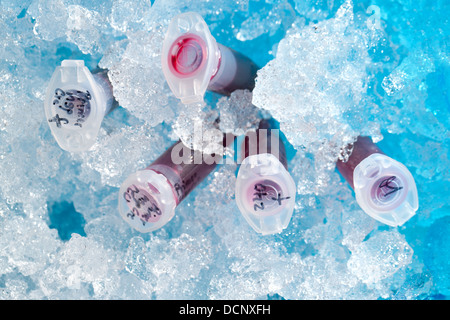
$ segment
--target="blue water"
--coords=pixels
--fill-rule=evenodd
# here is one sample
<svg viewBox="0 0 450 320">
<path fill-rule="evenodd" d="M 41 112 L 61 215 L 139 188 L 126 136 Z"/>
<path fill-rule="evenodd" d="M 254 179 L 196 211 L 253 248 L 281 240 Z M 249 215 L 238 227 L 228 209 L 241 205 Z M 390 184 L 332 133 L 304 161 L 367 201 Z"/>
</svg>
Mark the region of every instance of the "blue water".
<svg viewBox="0 0 450 320">
<path fill-rule="evenodd" d="M 22 227 L 21 218 L 43 220 L 48 227 L 35 227 L 36 238 L 41 239 L 34 252 L 38 252 L 40 245 L 61 260 L 52 266 L 47 257 L 32 253 L 33 268 L 28 272 L 19 267 L 28 255 L 8 249 L 9 242 L 29 240 L 19 235 L 17 241 L 0 230 L 0 257 L 1 277 L 0 288 L 12 293 L 3 298 L 54 298 L 64 291 L 62 297 L 101 298 L 222 298 L 241 298 L 226 283 L 237 283 L 248 277 L 255 288 L 247 297 L 275 299 L 311 297 L 310 293 L 297 296 L 304 284 L 293 269 L 283 285 L 269 289 L 258 281 L 278 268 L 276 259 L 272 257 L 265 263 L 252 259 L 251 249 L 243 248 L 241 253 L 231 244 L 244 247 L 250 240 L 292 262 L 297 254 L 303 259 L 317 259 L 315 272 L 324 277 L 330 276 L 322 259 L 345 264 L 350 249 L 338 245 L 344 236 L 344 230 L 327 230 L 333 219 L 329 214 L 331 200 L 323 195 L 312 195 L 304 212 L 297 210 L 286 233 L 261 240 L 256 234 L 233 240 L 226 237 L 231 225 L 244 222 L 230 202 L 217 198 L 218 212 L 212 212 L 214 203 L 204 210 L 199 203 L 212 182 L 212 177 L 200 185 L 178 208 L 179 212 L 165 229 L 149 235 L 138 234 L 119 224 L 115 193 L 119 190 L 114 183 L 125 177 L 128 171 L 107 175 L 115 181 L 109 184 L 102 175 L 109 161 L 99 157 L 98 161 L 105 165 L 100 169 L 91 166 L 91 158 L 77 158 L 59 150 L 44 122 L 41 107 L 46 84 L 55 68 L 63 59 L 82 59 L 91 69 L 97 65 L 110 45 L 128 38 L 130 34 L 114 31 L 106 22 L 106 27 L 93 26 L 104 33 L 100 40 L 106 46 L 94 52 L 84 54 L 77 44 L 63 36 L 54 38 L 35 28 L 39 21 L 34 8 L 43 2 L 30 0 L 14 4 L 5 1 L 0 4 L 0 27 L 6 31 L 1 35 L 0 106 L 6 123 L 0 125 L 0 161 L 2 185 L 1 189 L 0 226 Z M 370 74 L 368 94 L 381 110 L 377 118 L 383 138 L 378 144 L 385 153 L 406 165 L 414 176 L 419 194 L 419 211 L 408 223 L 398 229 L 414 252 L 411 264 L 392 276 L 374 286 L 348 281 L 354 289 L 347 292 L 340 287 L 336 288 L 337 298 L 402 299 L 450 299 L 450 207 L 449 203 L 450 185 L 450 124 L 449 1 L 373 0 L 354 2 L 354 11 L 370 16 L 366 11 L 372 4 L 380 8 L 380 19 L 387 36 L 369 53 L 372 60 L 380 66 Z M 258 66 L 263 67 L 275 57 L 276 45 L 284 38 L 292 20 L 301 17 L 306 26 L 333 17 L 343 1 L 296 1 L 292 0 L 250 1 L 247 11 L 238 9 L 234 1 L 198 4 L 217 41 L 250 57 Z M 156 272 L 151 262 L 139 257 L 141 269 L 131 262 L 127 268 L 112 267 L 103 273 L 89 269 L 87 261 L 96 257 L 124 260 L 131 259 L 129 244 L 136 236 L 146 243 L 145 251 L 159 263 L 172 263 L 173 273 L 165 275 Z M 279 3 L 289 5 L 292 11 L 281 18 L 281 23 L 271 34 L 264 32 L 250 41 L 237 40 L 236 31 L 248 17 L 262 11 L 261 19 Z M 70 263 L 76 265 L 86 274 L 92 271 L 93 276 L 80 277 L 80 285 L 59 280 L 42 291 L 40 279 L 55 271 L 61 275 Z M 131 127 L 142 124 L 125 108 L 120 107 L 109 115 L 104 125 L 104 136 L 113 135 L 117 127 Z M 125 285 L 123 290 L 115 288 L 91 289 L 97 280 L 127 282 L 124 269 L 134 276 L 132 282 L 146 294 L 140 295 Z M 58 2 L 66 6 L 79 5 L 102 15 L 110 14 L 112 4 L 108 1 L 67 1 Z M 403 71 L 403 87 L 387 94 L 389 83 L 382 83 L 395 69 Z M 72 249 L 88 246 L 105 249 L 87 257 L 81 254 L 68 258 Z M 377 223 L 365 239 L 393 229 Z M 206 264 L 199 270 L 175 271 L 184 267 L 182 259 L 187 259 L 187 264 Z M 349 203 L 348 196 L 353 195 L 342 179 L 342 203 Z M 171 132 L 171 123 L 163 123 L 155 130 L 163 136 Z M 295 158 L 297 151 L 284 137 L 290 161 Z M 220 96 L 208 92 L 205 99 L 214 106 Z M 29 289 L 13 286 L 25 277 Z M 335 297 L 326 292 L 316 296 L 320 298 Z M 125 158 L 123 154 L 111 153 L 110 157 Z M 336 205 L 337 216 L 346 210 Z M 197 225 L 190 220 L 191 215 L 200 221 Z M 174 286 L 173 290 L 165 288 L 163 282 Z M 223 210 L 229 214 L 221 222 Z M 160 143 L 170 145 L 169 137 Z M 191 9 L 188 2 L 183 11 Z M 137 30 L 145 28 L 137 23 Z M 308 241 L 301 238 L 308 234 Z"/>
</svg>

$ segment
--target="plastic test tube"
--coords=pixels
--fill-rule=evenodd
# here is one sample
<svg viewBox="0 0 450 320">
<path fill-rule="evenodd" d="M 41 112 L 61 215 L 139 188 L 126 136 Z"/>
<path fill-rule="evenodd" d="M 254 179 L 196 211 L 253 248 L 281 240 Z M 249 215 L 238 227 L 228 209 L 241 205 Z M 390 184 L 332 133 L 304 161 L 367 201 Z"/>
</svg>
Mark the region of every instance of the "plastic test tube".
<svg viewBox="0 0 450 320">
<path fill-rule="evenodd" d="M 354 190 L 356 199 L 361 208 L 370 216 L 375 219 L 390 226 L 401 226 L 413 216 L 414 216 L 418 208 L 418 195 L 416 185 L 413 177 L 407 168 L 399 162 L 385 155 L 372 141 L 370 137 L 358 137 L 357 141 L 353 145 L 353 150 L 347 162 L 339 161 L 337 163 L 338 170 Z"/>
<path fill-rule="evenodd" d="M 204 180 L 209 173 L 213 171 L 217 164 L 216 161 L 210 161 L 210 165 L 204 159 L 205 155 L 198 151 L 190 150 L 180 141 L 173 145 L 149 166 L 143 170 L 131 174 L 123 183 L 119 191 L 119 212 L 126 222 L 135 229 L 141 232 L 150 232 L 159 229 L 172 219 L 175 213 L 175 209 L 182 200 L 199 184 Z M 180 161 L 173 161 L 175 154 L 179 154 L 181 150 L 190 152 L 188 157 L 182 157 L 186 160 Z M 224 137 L 224 146 L 234 142 L 234 136 L 229 134 Z"/>
<path fill-rule="evenodd" d="M 216 42 L 203 18 L 199 14 L 192 12 L 187 12 L 174 17 L 169 25 L 162 48 L 162 69 L 168 84 L 175 96 L 180 99 L 183 104 L 202 102 L 206 90 L 213 91 L 227 96 L 237 89 L 245 89 L 252 90 L 255 85 L 256 74 L 258 67 L 247 57 L 231 49 Z"/>
<path fill-rule="evenodd" d="M 60 66 L 56 68 L 52 76 L 47 89 L 44 107 L 47 119 L 52 133 L 60 147 L 65 150 L 71 152 L 77 152 L 89 150 L 95 142 L 104 116 L 117 106 L 117 102 L 114 98 L 111 84 L 107 75 L 107 70 L 103 69 L 99 69 L 95 70 L 91 73 L 82 60 L 63 60 Z"/>
<path fill-rule="evenodd" d="M 237 205 L 246 220 L 255 231 L 264 235 L 279 233 L 288 226 L 294 210 L 296 190 L 296 186 L 287 169 L 287 163 L 285 149 L 277 130 L 273 130 L 269 121 L 262 120 L 256 133 L 249 133 L 245 136 L 242 146 L 243 160 L 239 168 L 235 189 Z"/>
</svg>

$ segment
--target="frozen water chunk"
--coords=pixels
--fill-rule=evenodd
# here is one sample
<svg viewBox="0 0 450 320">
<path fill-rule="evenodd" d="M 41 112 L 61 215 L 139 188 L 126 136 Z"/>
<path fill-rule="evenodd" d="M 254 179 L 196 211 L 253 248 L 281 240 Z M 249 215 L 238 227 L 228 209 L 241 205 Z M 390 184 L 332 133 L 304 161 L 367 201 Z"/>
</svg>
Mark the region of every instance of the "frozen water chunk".
<svg viewBox="0 0 450 320">
<path fill-rule="evenodd" d="M 195 219 L 185 219 L 183 225 L 186 230 L 195 231 L 201 233 L 207 228 L 214 226 L 221 223 L 225 212 L 228 212 L 231 219 L 238 216 L 238 211 L 234 198 L 234 188 L 236 180 L 236 164 L 219 165 L 217 169 L 208 176 L 204 183 L 209 187 L 194 193 L 195 199 L 190 206 L 194 208 Z M 183 210 L 183 215 L 187 216 L 189 213 Z"/>
<path fill-rule="evenodd" d="M 88 9 L 79 5 L 71 5 L 67 7 L 68 16 L 67 23 L 67 39 L 76 44 L 83 53 L 89 53 L 91 54 L 103 51 L 103 33 L 107 27 L 105 19 L 96 11 Z"/>
<path fill-rule="evenodd" d="M 440 180 L 450 180 L 450 174 L 449 170 L 450 166 L 450 151 L 445 144 L 430 140 L 421 142 L 412 141 L 408 139 L 404 139 L 401 144 L 401 148 L 404 154 L 408 156 L 408 158 L 405 165 L 415 168 L 415 173 L 429 179 L 434 178 L 435 181 Z"/>
<path fill-rule="evenodd" d="M 295 12 L 291 5 L 286 1 L 279 1 L 281 2 L 276 4 L 273 8 L 263 8 L 260 10 L 255 12 L 241 24 L 240 28 L 235 31 L 237 39 L 241 41 L 253 40 L 263 34 L 268 34 L 271 36 L 281 27 L 288 28 L 295 18 Z"/>
<path fill-rule="evenodd" d="M 103 51 L 111 35 L 110 26 L 104 14 L 108 9 L 101 6 L 97 7 L 94 6 L 90 9 L 84 6 L 76 4 L 71 4 L 61 0 L 53 0 L 49 1 L 35 0 L 30 5 L 27 10 L 28 14 L 35 20 L 33 30 L 35 34 L 44 40 L 51 41 L 57 39 L 65 39 L 76 44 L 83 53 L 95 54 Z"/>
<path fill-rule="evenodd" d="M 35 55 L 35 54 L 40 48 L 35 47 L 31 50 L 27 51 L 27 55 L 25 58 L 25 52 L 24 48 L 34 46 L 41 41 L 40 40 L 33 31 L 34 25 L 31 20 L 30 16 L 26 14 L 27 8 L 30 4 L 28 1 L 10 1 L 1 3 L 0 24 L 0 28 L 2 31 L 0 35 L 0 42 L 5 44 L 0 47 L 0 56 L 2 56 L 2 63 L 13 65 L 17 63 L 17 67 L 25 67 L 25 71 L 29 67 L 28 63 Z M 36 67 L 35 72 L 41 72 Z M 22 74 L 22 80 L 24 75 Z"/>
<path fill-rule="evenodd" d="M 335 155 L 330 153 L 326 145 L 319 149 L 315 155 L 307 153 L 302 150 L 298 150 L 294 157 L 289 165 L 289 170 L 297 183 L 297 194 L 306 196 L 323 195 L 329 195 L 330 189 L 325 187 L 333 180 L 337 181 L 340 179 L 334 169 Z"/>
<path fill-rule="evenodd" d="M 384 93 L 384 100 L 390 107 L 385 109 L 386 114 L 379 120 L 385 120 L 388 130 L 395 133 L 411 131 L 415 134 L 423 135 L 438 141 L 442 141 L 449 138 L 448 98 L 447 94 L 449 85 L 448 77 L 444 75 L 448 72 L 449 62 L 448 55 L 450 51 L 448 47 L 448 41 L 445 34 L 448 34 L 449 26 L 445 17 L 450 7 L 450 2 L 435 2 L 429 6 L 424 2 L 416 3 L 409 1 L 401 1 L 399 6 L 391 6 L 385 3 L 377 3 L 384 17 L 389 17 L 386 22 L 390 29 L 402 30 L 400 37 L 391 36 L 393 54 L 388 55 L 397 63 L 388 69 L 390 73 L 383 76 L 379 92 Z"/>
<path fill-rule="evenodd" d="M 404 58 L 400 64 L 392 70 L 390 74 L 385 77 L 382 82 L 382 87 L 386 94 L 386 101 L 392 106 L 390 110 L 386 110 L 388 115 L 384 116 L 387 126 L 391 132 L 403 132 L 407 130 L 417 134 L 423 135 L 437 141 L 444 141 L 450 138 L 450 134 L 448 130 L 449 122 L 449 109 L 445 107 L 448 103 L 447 93 L 450 84 L 444 75 L 448 69 L 448 62 L 441 60 L 441 57 L 436 58 L 435 50 L 430 48 L 420 49 L 415 48 Z M 417 121 L 420 117 L 421 121 Z"/>
<path fill-rule="evenodd" d="M 65 37 L 67 28 L 67 24 L 68 14 L 66 5 L 63 0 L 34 0 L 26 11 L 35 19 L 34 33 L 44 40 L 51 41 L 61 37 Z"/>
<path fill-rule="evenodd" d="M 111 199 L 105 204 L 102 203 L 97 210 L 102 213 L 102 215 L 91 220 L 89 222 L 85 227 L 85 231 L 88 237 L 102 245 L 106 249 L 113 249 L 125 253 L 129 243 L 123 240 L 131 238 L 132 229 L 123 220 L 117 211 L 117 194 L 111 193 Z"/>
<path fill-rule="evenodd" d="M 384 231 L 376 233 L 367 240 L 361 243 L 353 252 L 347 264 L 350 271 L 355 275 L 363 282 L 367 284 L 374 284 L 393 275 L 400 269 L 408 265 L 412 262 L 413 251 L 403 236 L 395 230 L 391 231 Z"/>
<path fill-rule="evenodd" d="M 27 8 L 28 8 L 33 1 L 31 0 L 25 0 L 20 2 L 8 1 L 2 2 L 2 10 L 3 12 L 7 11 L 11 12 L 14 16 L 18 18 L 22 18 L 26 13 Z"/>
<path fill-rule="evenodd" d="M 243 217 L 241 223 L 234 223 L 232 219 L 232 215 L 221 213 L 222 219 L 214 225 L 216 232 L 220 232 L 223 248 L 226 252 L 227 259 L 215 265 L 220 271 L 214 270 L 213 277 L 210 284 L 209 293 L 209 299 L 265 299 L 268 293 L 280 292 L 284 287 L 292 281 L 292 272 L 301 276 L 303 269 L 303 263 L 299 256 L 295 253 L 288 255 L 283 254 L 278 246 L 273 246 L 273 242 L 266 242 L 262 239 L 245 223 Z"/>
<path fill-rule="evenodd" d="M 450 273 L 449 275 L 450 265 L 450 217 L 446 216 L 436 221 L 428 231 L 426 239 L 427 250 L 425 250 L 425 262 L 432 272 L 434 280 L 438 285 L 440 292 L 450 297 L 450 289 L 449 285 L 450 279 Z"/>
<path fill-rule="evenodd" d="M 237 136 L 246 134 L 248 131 L 257 129 L 260 120 L 259 113 L 259 109 L 252 105 L 252 93 L 247 90 L 237 90 L 232 93 L 230 97 L 223 97 L 218 101 L 217 106 L 220 118 L 219 127 L 224 133 L 231 133 Z"/>
<path fill-rule="evenodd" d="M 1 269 L 0 273 L 7 272 L 9 268 L 16 268 L 23 276 L 29 276 L 41 272 L 50 265 L 50 258 L 58 249 L 61 243 L 58 239 L 57 231 L 48 227 L 41 219 L 21 216 L 14 216 L 1 221 L 2 227 L 0 230 L 0 261 L 7 262 L 9 267 L 5 269 Z"/>
<path fill-rule="evenodd" d="M 195 292 L 195 286 L 202 271 L 207 268 L 212 259 L 212 250 L 210 240 L 204 236 L 198 236 L 194 237 L 187 234 L 182 234 L 177 238 L 167 240 L 152 235 L 150 240 L 146 242 L 140 237 L 136 237 L 131 239 L 126 256 L 126 264 L 125 269 L 143 280 L 149 279 L 154 286 L 155 293 L 157 299 L 185 299 L 202 297 L 202 293 Z"/>
<path fill-rule="evenodd" d="M 124 53 L 129 42 L 128 39 L 122 39 L 124 40 L 117 41 L 110 45 L 99 62 L 99 67 L 105 69 L 109 69 L 113 68 L 114 65 L 120 62 L 121 58 Z"/>
<path fill-rule="evenodd" d="M 42 294 L 40 290 L 36 287 L 34 283 L 30 277 L 18 274 L 12 273 L 6 275 L 2 277 L 2 283 L 0 286 L 0 300 L 37 300 L 42 299 Z"/>
<path fill-rule="evenodd" d="M 120 61 L 111 66 L 108 75 L 114 89 L 114 95 L 121 106 L 129 110 L 131 114 L 153 126 L 155 126 L 164 121 L 169 121 L 174 118 L 174 113 L 169 103 L 169 97 L 172 97 L 171 92 L 165 81 L 161 66 L 161 61 L 160 50 L 163 39 L 163 33 L 159 30 L 152 30 L 144 32 L 137 32 L 129 36 L 129 41 L 124 52 L 121 57 Z M 116 54 L 113 50 L 109 54 Z"/>
<path fill-rule="evenodd" d="M 130 241 L 126 254 L 124 264 L 125 262 L 125 270 L 143 280 L 150 280 L 151 274 L 147 270 L 149 263 L 148 258 L 146 253 L 147 251 L 144 239 L 141 237 L 133 237 Z"/>
<path fill-rule="evenodd" d="M 357 295 L 355 297 L 353 292 L 359 281 L 349 272 L 344 263 L 329 256 L 325 257 L 320 255 L 305 258 L 302 262 L 301 268 L 293 272 L 300 272 L 305 276 L 298 277 L 287 287 L 279 291 L 287 299 L 338 299 L 343 296 L 350 298 L 361 298 Z M 366 292 L 364 298 L 369 299 L 373 298 L 370 292 Z"/>
<path fill-rule="evenodd" d="M 383 79 L 382 86 L 386 93 L 391 96 L 396 95 L 399 99 L 403 91 L 406 93 L 411 86 L 416 85 L 422 81 L 426 76 L 428 74 L 435 71 L 435 66 L 433 60 L 426 54 L 420 51 L 412 53 L 405 58 L 399 66 L 394 69 L 390 74 Z"/>
<path fill-rule="evenodd" d="M 110 22 L 111 26 L 115 29 L 122 32 L 126 32 L 131 31 L 142 28 L 146 19 L 148 19 L 147 15 L 150 13 L 151 4 L 152 0 L 147 0 L 133 1 L 132 5 L 128 0 L 118 0 L 113 3 L 111 11 Z"/>
<path fill-rule="evenodd" d="M 433 289 L 433 279 L 430 273 L 426 270 L 418 269 L 416 274 L 409 275 L 405 282 L 403 283 L 401 287 L 397 289 L 393 295 L 389 297 L 389 299 L 392 297 L 393 300 L 419 300 L 425 297 L 429 296 L 429 294 Z M 388 296 L 389 292 L 385 295 Z"/>
<path fill-rule="evenodd" d="M 300 15 L 304 16 L 309 19 L 318 21 L 327 18 L 330 14 L 335 6 L 342 4 L 343 0 L 336 1 L 332 0 L 294 0 L 295 4 L 295 9 Z"/>
<path fill-rule="evenodd" d="M 118 282 L 117 273 L 120 267 L 119 260 L 114 251 L 106 250 L 98 243 L 91 239 L 74 234 L 70 240 L 54 255 L 52 265 L 43 271 L 43 276 L 38 280 L 44 294 L 51 299 L 57 298 L 61 291 L 68 289 L 76 291 L 82 296 L 89 295 L 86 291 L 92 288 L 94 295 L 98 297 L 108 297 L 108 293 L 113 291 Z"/>
<path fill-rule="evenodd" d="M 108 134 L 103 128 L 100 132 L 98 140 L 89 152 L 78 154 L 72 154 L 73 158 L 82 161 L 82 165 L 88 172 L 92 170 L 99 172 L 102 184 L 119 187 L 126 176 L 137 170 L 144 169 L 163 152 L 170 142 L 162 143 L 165 139 L 158 130 L 147 125 L 135 125 L 137 126 L 123 127 Z M 85 177 L 89 178 L 89 174 Z"/>
<path fill-rule="evenodd" d="M 363 108 L 368 101 L 366 92 L 368 73 L 367 69 L 370 64 L 368 48 L 371 44 L 373 30 L 367 29 L 365 23 L 354 18 L 352 1 L 346 1 L 339 9 L 334 18 L 303 27 L 294 24 L 285 37 L 279 44 L 276 57 L 258 72 L 256 86 L 253 92 L 253 102 L 255 106 L 269 111 L 280 123 L 280 127 L 290 142 L 297 147 L 304 147 L 305 151 L 313 153 L 319 159 L 330 158 L 331 161 L 323 162 L 324 166 L 333 166 L 333 158 L 337 158 L 342 148 L 353 141 L 362 130 L 369 127 L 367 117 L 361 117 L 362 113 L 370 114 L 371 108 Z"/>
<path fill-rule="evenodd" d="M 46 126 L 43 114 L 38 113 L 34 110 L 42 110 L 42 102 L 28 95 L 31 91 L 29 87 L 20 91 L 16 87 L 28 82 L 11 74 L 0 67 L 0 111 L 2 115 L 0 135 L 1 144 L 0 149 L 0 158 L 2 162 L 0 169 L 0 181 L 8 181 L 8 183 L 2 183 L 0 187 L 4 197 L 10 203 L 25 203 L 28 209 L 34 208 L 31 212 L 27 211 L 28 215 L 35 210 L 44 211 L 47 194 L 50 183 L 45 179 L 56 176 L 52 170 L 59 169 L 59 160 L 62 153 L 56 147 L 41 138 L 46 135 L 42 130 Z M 17 108 L 18 101 L 22 104 L 22 108 Z"/>
<path fill-rule="evenodd" d="M 51 177 L 55 177 L 60 167 L 59 160 L 63 152 L 60 147 L 49 141 L 45 140 L 41 140 L 41 145 L 37 147 L 36 152 L 36 159 L 40 165 L 38 170 L 34 173 L 41 178 L 44 179 Z"/>
<path fill-rule="evenodd" d="M 377 222 L 360 209 L 358 205 L 354 204 L 359 208 L 352 209 L 349 205 L 347 209 L 345 207 L 342 217 L 342 226 L 341 226 L 343 235 L 342 244 L 348 247 L 352 252 L 362 243 L 365 238 L 376 226 Z"/>
<path fill-rule="evenodd" d="M 216 122 L 218 117 L 217 112 L 213 110 L 207 105 L 203 103 L 185 105 L 179 113 L 173 125 L 174 132 L 186 146 L 192 149 L 201 151 L 207 154 L 211 154 L 215 153 L 219 155 L 223 154 L 224 150 L 222 142 L 223 140 L 223 133 L 219 130 Z"/>
<path fill-rule="evenodd" d="M 211 240 L 204 236 L 191 236 L 183 233 L 180 237 L 172 239 L 168 242 L 164 241 L 161 242 L 155 239 L 149 249 L 149 253 L 152 258 L 151 271 L 156 277 L 157 280 L 155 288 L 156 295 L 158 299 L 166 299 L 177 296 L 181 299 L 186 299 L 191 296 L 205 299 L 204 292 L 196 292 L 195 287 L 202 271 L 208 268 L 213 258 L 213 252 Z"/>
</svg>

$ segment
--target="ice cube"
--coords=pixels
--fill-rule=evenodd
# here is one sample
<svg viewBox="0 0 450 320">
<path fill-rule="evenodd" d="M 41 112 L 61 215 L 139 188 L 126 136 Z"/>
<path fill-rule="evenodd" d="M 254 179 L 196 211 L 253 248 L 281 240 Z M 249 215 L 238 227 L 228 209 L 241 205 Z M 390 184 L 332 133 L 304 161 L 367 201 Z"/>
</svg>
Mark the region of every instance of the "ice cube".
<svg viewBox="0 0 450 320">
<path fill-rule="evenodd" d="M 377 232 L 368 239 L 360 244 L 353 252 L 347 264 L 350 271 L 360 279 L 363 283 L 370 284 L 374 284 L 395 274 L 398 270 L 407 266 L 412 262 L 413 250 L 402 235 L 397 230 Z"/>
<path fill-rule="evenodd" d="M 2 228 L 0 231 L 0 256 L 7 257 L 7 262 L 10 267 L 17 268 L 18 272 L 25 276 L 29 276 L 41 272 L 48 267 L 51 262 L 50 257 L 59 249 L 61 242 L 58 238 L 57 231 L 49 228 L 47 224 L 39 218 L 35 218 L 19 216 L 13 216 L 2 222 Z M 5 271 L 8 272 L 8 266 Z"/>
<path fill-rule="evenodd" d="M 295 13 L 290 3 L 283 0 L 281 1 L 277 1 L 272 7 L 263 7 L 262 9 L 255 12 L 241 24 L 240 28 L 235 31 L 237 40 L 244 41 L 252 40 L 264 34 L 268 34 L 272 36 L 281 28 L 287 29 L 295 19 Z"/>
<path fill-rule="evenodd" d="M 352 128 L 353 123 L 358 128 L 363 128 L 357 115 L 364 111 L 368 113 L 372 111 L 362 109 L 366 99 L 366 79 L 368 75 L 366 69 L 370 61 L 368 50 L 371 32 L 360 21 L 354 22 L 353 6 L 351 1 L 346 1 L 339 9 L 334 18 L 305 26 L 295 24 L 288 31 L 286 37 L 279 43 L 276 57 L 258 72 L 257 82 L 253 94 L 253 102 L 255 106 L 270 111 L 274 118 L 280 121 L 280 127 L 290 142 L 297 147 L 303 147 L 309 152 L 316 153 L 318 149 L 323 149 L 324 153 L 338 155 L 341 148 L 352 141 L 359 133 Z"/>
<path fill-rule="evenodd" d="M 219 124 L 219 128 L 225 133 L 231 133 L 237 136 L 246 134 L 248 131 L 257 129 L 260 120 L 259 109 L 252 105 L 252 93 L 247 90 L 237 90 L 232 93 L 230 97 L 224 97 L 220 98 L 217 104 L 220 119 Z"/>
<path fill-rule="evenodd" d="M 174 122 L 173 127 L 174 132 L 188 148 L 201 151 L 207 154 L 214 154 L 222 155 L 224 151 L 223 144 L 223 134 L 219 129 L 216 122 L 218 118 L 218 113 L 203 102 L 195 104 L 184 105 L 178 115 Z"/>
<path fill-rule="evenodd" d="M 119 0 L 113 2 L 112 6 L 110 20 L 111 27 L 119 31 L 124 33 L 138 29 L 141 29 L 149 15 L 151 10 L 152 0 L 142 0 L 133 2 L 133 4 L 131 7 L 129 1 L 125 0 Z"/>
<path fill-rule="evenodd" d="M 34 28 L 33 32 L 44 40 L 51 41 L 60 38 L 65 38 L 65 34 L 67 29 L 67 24 L 68 14 L 66 4 L 61 0 L 53 0 L 49 1 L 41 0 L 34 0 L 27 9 L 27 11 L 35 20 Z"/>
</svg>

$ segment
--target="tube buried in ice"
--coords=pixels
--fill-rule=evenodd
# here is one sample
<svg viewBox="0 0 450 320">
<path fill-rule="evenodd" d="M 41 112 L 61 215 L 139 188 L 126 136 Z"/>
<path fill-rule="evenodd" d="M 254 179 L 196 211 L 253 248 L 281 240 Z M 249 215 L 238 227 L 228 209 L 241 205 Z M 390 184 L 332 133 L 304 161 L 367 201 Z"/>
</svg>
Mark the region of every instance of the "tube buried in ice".
<svg viewBox="0 0 450 320">
<path fill-rule="evenodd" d="M 216 42 L 203 18 L 199 14 L 192 12 L 187 12 L 174 17 L 169 25 L 162 48 L 162 68 L 168 84 L 175 96 L 180 99 L 182 103 L 189 104 L 203 101 L 204 95 L 207 89 L 227 96 L 237 89 L 245 89 L 252 90 L 255 85 L 256 74 L 258 67 L 247 57 L 231 49 Z"/>
<path fill-rule="evenodd" d="M 357 141 L 353 144 L 353 150 L 347 162 L 339 161 L 337 163 L 338 170 L 354 190 L 356 199 L 361 208 L 370 216 L 375 219 L 390 226 L 401 226 L 413 216 L 418 209 L 418 194 L 415 182 L 413 177 L 407 168 L 401 163 L 385 155 L 372 141 L 369 137 L 358 137 Z"/>
<path fill-rule="evenodd" d="M 124 181 L 119 191 L 119 212 L 128 224 L 140 232 L 151 232 L 162 227 L 172 219 L 175 213 L 175 209 L 184 198 L 213 171 L 217 164 L 217 155 L 206 155 L 188 148 L 180 141 L 173 145 L 149 166 L 145 169 L 132 174 Z M 229 144 L 235 139 L 233 135 L 225 135 L 223 142 L 224 147 Z M 174 160 L 183 158 L 183 161 Z"/>
<path fill-rule="evenodd" d="M 117 105 L 117 101 L 113 98 L 112 87 L 107 76 L 107 70 L 101 69 L 96 70 L 91 73 L 82 60 L 63 60 L 60 66 L 55 69 L 48 86 L 44 103 L 44 107 L 47 119 L 52 133 L 60 147 L 65 150 L 71 152 L 77 152 L 89 150 L 95 142 L 104 116 Z"/>
<path fill-rule="evenodd" d="M 247 133 L 242 144 L 243 159 L 238 172 L 235 189 L 236 200 L 238 207 L 246 220 L 255 231 L 264 235 L 278 233 L 287 227 L 291 219 L 295 204 L 296 186 L 287 169 L 287 163 L 284 145 L 280 138 L 278 130 L 273 129 L 269 121 L 262 120 L 257 131 Z"/>
</svg>

